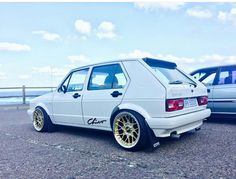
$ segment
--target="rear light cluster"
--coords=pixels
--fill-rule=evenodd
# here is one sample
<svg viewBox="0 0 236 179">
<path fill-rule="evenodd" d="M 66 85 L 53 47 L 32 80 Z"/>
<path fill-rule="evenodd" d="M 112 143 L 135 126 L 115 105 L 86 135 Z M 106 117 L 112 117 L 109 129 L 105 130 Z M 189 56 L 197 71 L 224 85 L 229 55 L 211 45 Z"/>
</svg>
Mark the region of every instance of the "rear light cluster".
<svg viewBox="0 0 236 179">
<path fill-rule="evenodd" d="M 202 96 L 197 98 L 198 99 L 198 103 L 199 107 L 201 105 L 206 105 L 208 102 L 208 97 L 206 96 Z"/>
<path fill-rule="evenodd" d="M 180 110 L 184 108 L 184 99 L 168 99 L 170 100 L 166 100 L 166 111 L 168 112 Z M 206 96 L 199 96 L 201 97 L 197 97 L 198 104 L 199 106 L 204 105 L 206 105 L 208 102 L 208 97 Z"/>
<path fill-rule="evenodd" d="M 166 111 L 171 112 L 169 111 L 174 111 L 183 109 L 184 107 L 184 99 L 170 99 L 172 100 L 167 100 L 166 105 Z"/>
</svg>

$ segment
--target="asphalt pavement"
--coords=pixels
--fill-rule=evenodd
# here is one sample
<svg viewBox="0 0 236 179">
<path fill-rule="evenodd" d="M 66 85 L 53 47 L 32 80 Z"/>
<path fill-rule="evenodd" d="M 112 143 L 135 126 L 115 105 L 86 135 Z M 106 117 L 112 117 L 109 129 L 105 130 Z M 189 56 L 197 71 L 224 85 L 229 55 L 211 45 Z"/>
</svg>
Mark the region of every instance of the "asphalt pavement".
<svg viewBox="0 0 236 179">
<path fill-rule="evenodd" d="M 155 151 L 147 150 L 136 152 L 129 152 L 120 148 L 113 137 L 112 133 L 101 131 L 70 127 L 59 127 L 55 132 L 49 133 L 40 133 L 35 131 L 26 112 L 27 107 L 17 108 L 6 108 L 0 108 L 0 178 L 13 178 L 11 179 L 19 178 L 61 178 L 65 179 L 82 178 L 183 178 L 236 178 L 236 120 L 226 120 L 223 118 L 204 123 L 202 130 L 195 132 L 190 132 L 182 135 L 180 139 L 165 138 L 160 141 L 161 145 Z"/>
</svg>

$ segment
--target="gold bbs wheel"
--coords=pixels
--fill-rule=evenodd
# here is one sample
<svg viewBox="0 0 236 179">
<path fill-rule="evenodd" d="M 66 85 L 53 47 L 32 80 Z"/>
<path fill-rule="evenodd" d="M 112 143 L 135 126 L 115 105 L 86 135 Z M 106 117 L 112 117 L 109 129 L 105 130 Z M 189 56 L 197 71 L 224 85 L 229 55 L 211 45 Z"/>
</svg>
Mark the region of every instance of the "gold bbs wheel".
<svg viewBox="0 0 236 179">
<path fill-rule="evenodd" d="M 140 129 L 140 125 L 136 117 L 132 114 L 128 112 L 120 112 L 115 118 L 113 124 L 113 130 L 116 141 L 123 147 L 128 149 L 131 148 L 135 147 L 139 140 L 141 131 Z"/>
<path fill-rule="evenodd" d="M 43 129 L 44 125 L 44 116 L 43 112 L 39 109 L 36 109 L 33 114 L 33 125 L 35 129 L 35 130 L 40 131 Z"/>
</svg>

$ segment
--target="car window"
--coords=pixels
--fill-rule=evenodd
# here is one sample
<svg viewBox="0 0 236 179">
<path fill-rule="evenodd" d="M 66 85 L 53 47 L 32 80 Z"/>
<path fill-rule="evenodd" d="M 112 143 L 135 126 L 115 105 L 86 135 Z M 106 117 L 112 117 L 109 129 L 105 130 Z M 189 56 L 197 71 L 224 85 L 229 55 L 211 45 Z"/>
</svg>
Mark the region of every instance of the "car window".
<svg viewBox="0 0 236 179">
<path fill-rule="evenodd" d="M 72 74 L 67 88 L 67 92 L 81 91 L 83 88 L 86 77 L 88 70 L 89 69 L 83 69 L 85 70 L 81 70 L 73 72 Z"/>
<path fill-rule="evenodd" d="M 202 77 L 206 75 L 206 72 L 197 72 L 199 73 L 195 73 L 193 76 L 195 79 L 200 80 Z"/>
<path fill-rule="evenodd" d="M 217 67 L 215 68 L 211 68 L 197 71 L 197 72 L 190 74 L 194 77 L 196 78 L 194 79 L 197 79 L 205 85 L 208 86 L 214 85 L 215 80 L 217 72 L 218 72 L 218 68 Z"/>
<path fill-rule="evenodd" d="M 124 74 L 121 69 L 120 67 L 120 72 L 116 72 L 115 77 L 115 79 L 113 83 L 113 88 L 123 88 L 124 87 L 126 83 L 126 79 Z"/>
<path fill-rule="evenodd" d="M 94 67 L 90 78 L 88 86 L 88 90 L 97 90 L 108 89 L 112 89 L 123 88 L 124 87 L 126 83 L 126 79 L 124 74 L 119 64 L 116 64 L 112 65 L 108 65 L 96 67 Z"/>
<path fill-rule="evenodd" d="M 176 64 L 170 63 L 172 62 L 167 62 L 156 60 L 148 59 L 144 59 L 144 62 L 148 65 L 156 72 L 160 72 L 161 76 L 162 74 L 164 78 L 166 78 L 167 82 L 168 80 L 170 84 L 175 82 L 190 83 L 196 83 L 193 81 L 184 74 L 179 70 L 177 69 Z"/>
<path fill-rule="evenodd" d="M 216 72 L 210 74 L 206 74 L 201 78 L 199 78 L 203 80 L 200 80 L 203 84 L 207 86 L 211 86 L 213 84 L 216 74 Z"/>
<path fill-rule="evenodd" d="M 63 84 L 62 84 L 58 90 L 58 92 L 64 92 L 62 90 L 62 86 L 65 86 L 67 88 L 71 75 L 71 73 L 66 79 Z"/>
<path fill-rule="evenodd" d="M 233 67 L 228 67 L 222 68 L 220 73 L 218 81 L 218 85 L 231 84 L 236 84 L 236 67 L 235 67 L 231 66 Z"/>
</svg>

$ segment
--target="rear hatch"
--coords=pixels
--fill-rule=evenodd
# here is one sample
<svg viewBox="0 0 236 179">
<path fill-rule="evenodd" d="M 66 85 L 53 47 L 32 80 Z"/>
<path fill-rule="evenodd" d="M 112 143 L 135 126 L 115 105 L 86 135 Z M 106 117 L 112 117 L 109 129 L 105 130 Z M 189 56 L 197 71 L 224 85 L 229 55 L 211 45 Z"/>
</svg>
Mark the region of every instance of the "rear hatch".
<svg viewBox="0 0 236 179">
<path fill-rule="evenodd" d="M 204 86 L 200 84 L 195 85 L 184 84 L 178 85 L 174 84 L 176 85 L 170 85 L 167 87 L 166 94 L 166 100 L 168 103 L 168 100 L 173 99 L 183 99 L 184 103 L 183 109 L 169 112 L 167 112 L 166 116 L 171 116 L 189 113 L 201 110 L 206 108 L 206 105 L 200 105 L 199 106 L 198 101 L 200 97 L 207 96 L 207 92 L 205 87 Z"/>
<path fill-rule="evenodd" d="M 168 117 L 190 113 L 201 110 L 206 108 L 206 105 L 199 104 L 199 100 L 203 97 L 207 96 L 207 90 L 205 86 L 196 80 L 195 80 L 189 75 L 178 69 L 176 64 L 175 63 L 158 60 L 147 58 L 142 59 L 148 64 L 148 66 L 152 68 L 152 72 L 157 76 L 161 83 L 165 86 L 166 90 L 166 111 L 165 116 Z M 174 104 L 175 100 L 180 100 L 180 102 L 184 104 L 182 105 L 180 110 L 168 110 L 167 107 L 170 103 Z"/>
</svg>

